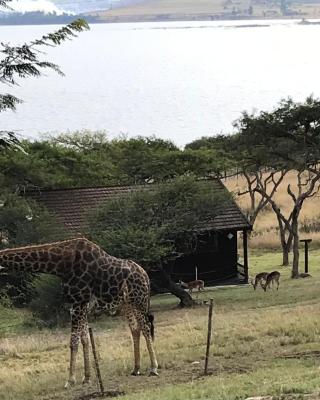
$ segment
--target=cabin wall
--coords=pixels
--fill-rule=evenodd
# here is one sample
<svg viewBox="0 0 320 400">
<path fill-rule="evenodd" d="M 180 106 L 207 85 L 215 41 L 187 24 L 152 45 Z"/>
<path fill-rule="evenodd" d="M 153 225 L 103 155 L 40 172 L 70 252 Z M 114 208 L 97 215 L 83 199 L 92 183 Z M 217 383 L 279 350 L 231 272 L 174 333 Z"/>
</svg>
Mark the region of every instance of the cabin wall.
<svg viewBox="0 0 320 400">
<path fill-rule="evenodd" d="M 204 281 L 206 286 L 219 284 L 221 282 L 237 278 L 237 231 L 227 231 L 211 234 L 208 238 L 200 237 L 200 244 L 193 254 L 183 256 L 176 260 L 168 266 L 167 271 L 171 276 L 172 280 L 176 282 L 180 280 L 188 282 L 196 279 L 195 267 L 197 267 L 198 273 L 198 278 Z"/>
</svg>

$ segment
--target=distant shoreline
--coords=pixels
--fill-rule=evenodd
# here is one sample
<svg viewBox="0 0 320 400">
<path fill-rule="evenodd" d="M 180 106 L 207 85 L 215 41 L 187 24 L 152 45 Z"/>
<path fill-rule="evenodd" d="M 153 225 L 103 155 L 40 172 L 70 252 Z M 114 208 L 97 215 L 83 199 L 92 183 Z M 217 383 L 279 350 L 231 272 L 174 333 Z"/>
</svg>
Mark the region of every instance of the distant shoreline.
<svg viewBox="0 0 320 400">
<path fill-rule="evenodd" d="M 88 15 L 81 14 L 73 16 L 51 18 L 38 18 L 35 20 L 28 17 L 10 18 L 12 17 L 0 18 L 0 26 L 18 26 L 41 25 L 61 25 L 69 23 L 74 20 L 79 18 L 83 18 L 90 24 L 134 23 L 157 22 L 195 22 L 234 21 L 263 21 L 267 22 L 273 20 L 298 20 L 298 23 L 302 25 L 319 25 L 320 22 L 316 21 L 308 21 L 316 18 L 312 18 L 310 17 L 306 19 L 299 16 L 272 16 L 268 17 L 254 16 L 234 16 L 228 15 L 224 16 L 200 15 L 171 15 L 170 18 L 164 18 L 154 15 L 147 15 L 115 16 L 102 18 L 92 14 Z M 270 26 L 267 24 L 248 24 L 241 27 L 257 27 Z"/>
<path fill-rule="evenodd" d="M 203 19 L 179 19 L 161 20 L 163 19 L 155 20 L 146 20 L 148 19 L 140 20 L 141 19 L 115 20 L 110 21 L 108 20 L 89 20 L 85 17 L 81 16 L 83 18 L 90 24 L 119 24 L 132 23 L 155 22 L 196 22 L 233 21 L 249 21 L 249 18 L 233 18 L 207 19 L 201 18 Z M 31 22 L 25 21 L 21 23 L 14 23 L 8 21 L 4 22 L 0 20 L 0 26 L 16 26 L 57 25 L 64 25 L 80 17 L 76 16 L 75 18 L 69 21 L 43 21 Z M 295 20 L 299 18 L 252 18 L 252 21 L 263 21 L 268 22 L 268 20 Z M 241 27 L 253 28 L 266 27 L 271 25 L 269 24 L 248 24 Z M 299 24 L 304 25 L 319 25 L 320 23 L 313 22 L 303 24 L 300 20 Z"/>
</svg>

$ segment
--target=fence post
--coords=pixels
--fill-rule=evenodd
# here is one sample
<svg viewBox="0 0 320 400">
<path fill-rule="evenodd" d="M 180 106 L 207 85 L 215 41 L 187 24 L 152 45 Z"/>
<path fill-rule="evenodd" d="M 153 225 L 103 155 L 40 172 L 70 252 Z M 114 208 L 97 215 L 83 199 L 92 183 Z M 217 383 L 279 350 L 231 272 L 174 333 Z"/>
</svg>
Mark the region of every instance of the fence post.
<svg viewBox="0 0 320 400">
<path fill-rule="evenodd" d="M 104 392 L 104 388 L 101 376 L 98 360 L 95 344 L 94 338 L 93 336 L 93 332 L 91 327 L 89 327 L 89 332 L 92 349 L 94 358 L 96 373 L 99 384 L 99 386 L 101 394 L 105 393 Z"/>
<path fill-rule="evenodd" d="M 212 323 L 213 305 L 213 299 L 210 299 L 209 311 L 208 320 L 208 326 L 207 341 L 206 354 L 205 361 L 204 374 L 207 375 L 208 371 L 209 355 L 210 351 L 211 339 Z"/>
</svg>

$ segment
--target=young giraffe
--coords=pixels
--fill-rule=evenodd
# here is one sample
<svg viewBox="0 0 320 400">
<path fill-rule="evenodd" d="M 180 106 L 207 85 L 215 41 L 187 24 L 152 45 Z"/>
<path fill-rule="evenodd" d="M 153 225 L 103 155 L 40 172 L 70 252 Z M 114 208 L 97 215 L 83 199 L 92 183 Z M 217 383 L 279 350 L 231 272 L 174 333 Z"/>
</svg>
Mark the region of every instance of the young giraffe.
<svg viewBox="0 0 320 400">
<path fill-rule="evenodd" d="M 153 346 L 153 316 L 149 314 L 150 296 L 150 282 L 147 274 L 141 267 L 131 260 L 118 259 L 109 255 L 97 245 L 84 238 L 78 238 L 47 244 L 8 249 L 0 251 L 0 267 L 12 271 L 25 271 L 46 273 L 56 275 L 62 279 L 64 297 L 67 302 L 72 304 L 71 313 L 70 362 L 69 377 L 65 387 L 75 384 L 75 370 L 79 339 L 82 343 L 84 358 L 84 374 L 83 383 L 90 382 L 89 344 L 87 315 L 89 307 L 89 303 L 94 302 L 105 308 L 114 309 L 123 306 L 128 320 L 133 340 L 134 352 L 134 367 L 132 375 L 140 375 L 140 338 L 141 330 L 145 338 L 151 362 L 150 375 L 158 375 L 157 370 L 158 366 Z"/>
</svg>

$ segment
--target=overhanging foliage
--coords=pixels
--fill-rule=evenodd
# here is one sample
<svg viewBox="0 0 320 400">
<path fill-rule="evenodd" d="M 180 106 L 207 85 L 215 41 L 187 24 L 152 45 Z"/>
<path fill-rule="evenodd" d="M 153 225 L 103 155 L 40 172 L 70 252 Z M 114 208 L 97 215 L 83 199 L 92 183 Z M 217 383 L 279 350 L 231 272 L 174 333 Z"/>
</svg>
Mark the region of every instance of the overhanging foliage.
<svg viewBox="0 0 320 400">
<path fill-rule="evenodd" d="M 146 267 L 160 263 L 162 259 L 179 257 L 182 253 L 191 253 L 196 250 L 198 239 L 198 232 L 205 231 L 209 220 L 213 220 L 221 208 L 230 201 L 230 195 L 225 191 L 217 191 L 210 181 L 199 181 L 193 177 L 180 177 L 166 184 L 156 185 L 144 190 L 131 193 L 107 202 L 104 206 L 93 212 L 89 217 L 89 235 L 111 254 L 123 258 L 131 258 Z"/>
<path fill-rule="evenodd" d="M 19 84 L 17 80 L 29 77 L 37 77 L 41 76 L 44 70 L 51 69 L 62 75 L 63 74 L 59 66 L 47 60 L 42 59 L 45 53 L 41 49 L 47 46 L 54 47 L 59 45 L 65 41 L 73 38 L 81 31 L 89 29 L 89 27 L 85 20 L 79 19 L 51 33 L 44 35 L 41 38 L 25 44 L 14 46 L 10 43 L 5 43 L 1 42 L 0 47 L 0 51 L 2 58 L 0 55 L 0 84 L 11 86 Z M 0 149 L 11 147 L 21 149 L 15 132 L 2 129 L 0 132 Z M 17 106 L 22 100 L 8 93 L 2 93 L 0 96 L 0 113 L 9 110 L 15 111 Z M 0 8 L 10 9 L 10 0 L 0 0 Z"/>
</svg>

